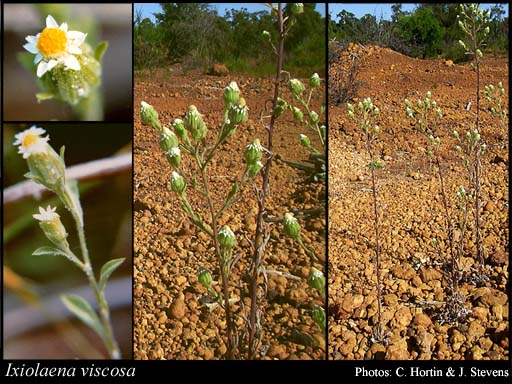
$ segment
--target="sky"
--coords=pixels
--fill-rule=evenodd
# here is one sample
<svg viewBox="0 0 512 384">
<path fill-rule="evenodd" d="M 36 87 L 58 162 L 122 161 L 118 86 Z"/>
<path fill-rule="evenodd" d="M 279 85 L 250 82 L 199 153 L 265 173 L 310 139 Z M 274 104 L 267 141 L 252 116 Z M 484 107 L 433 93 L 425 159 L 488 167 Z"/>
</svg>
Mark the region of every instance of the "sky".
<svg viewBox="0 0 512 384">
<path fill-rule="evenodd" d="M 228 10 L 246 8 L 250 12 L 267 11 L 270 9 L 261 3 L 211 3 L 212 8 L 217 9 L 218 13 L 223 16 Z M 152 13 L 157 13 L 161 12 L 161 8 L 159 3 L 136 3 L 134 7 L 134 15 L 140 10 L 142 13 L 142 18 L 149 17 L 152 21 L 156 21 Z M 317 11 L 323 16 L 325 16 L 325 3 L 318 3 L 316 7 Z"/>
<path fill-rule="evenodd" d="M 366 14 L 370 14 L 375 15 L 378 20 L 381 16 L 385 19 L 390 20 L 392 12 L 391 7 L 394 3 L 329 3 L 329 13 L 334 20 L 337 20 L 336 15 L 344 9 L 354 14 L 358 19 Z M 416 8 L 416 4 L 412 3 L 402 3 L 402 11 L 411 11 Z M 494 3 L 492 4 L 481 4 L 482 9 L 487 9 L 495 5 Z M 508 4 L 505 4 L 505 16 L 508 16 L 509 12 Z"/>
</svg>

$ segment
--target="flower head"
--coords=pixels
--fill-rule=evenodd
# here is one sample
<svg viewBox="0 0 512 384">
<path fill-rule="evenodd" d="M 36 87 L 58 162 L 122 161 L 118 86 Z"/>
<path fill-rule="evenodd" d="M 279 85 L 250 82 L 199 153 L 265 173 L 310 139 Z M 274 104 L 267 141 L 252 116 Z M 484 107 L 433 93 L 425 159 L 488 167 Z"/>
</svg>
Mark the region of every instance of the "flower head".
<svg viewBox="0 0 512 384">
<path fill-rule="evenodd" d="M 40 137 L 47 132 L 43 129 L 35 126 L 33 126 L 26 130 L 15 135 L 16 141 L 12 144 L 19 145 L 18 153 L 22 154 L 24 159 L 27 159 L 31 155 L 35 153 L 41 153 L 47 151 L 49 137 Z"/>
<path fill-rule="evenodd" d="M 82 50 L 81 46 L 85 40 L 87 34 L 79 31 L 68 31 L 67 23 L 63 23 L 59 26 L 52 16 L 48 15 L 46 19 L 46 28 L 41 32 L 35 36 L 26 36 L 27 43 L 23 46 L 26 50 L 35 55 L 34 63 L 38 64 L 37 71 L 37 76 L 41 77 L 47 72 L 57 66 L 62 65 L 66 69 L 70 69 L 76 71 L 80 70 L 81 66 L 77 56 L 82 54 Z"/>
<path fill-rule="evenodd" d="M 56 211 L 56 207 L 52 208 L 49 204 L 45 211 L 45 209 L 41 207 L 39 207 L 39 214 L 34 214 L 33 217 L 37 220 L 44 222 L 51 221 L 55 219 L 61 217 L 54 211 Z"/>
</svg>

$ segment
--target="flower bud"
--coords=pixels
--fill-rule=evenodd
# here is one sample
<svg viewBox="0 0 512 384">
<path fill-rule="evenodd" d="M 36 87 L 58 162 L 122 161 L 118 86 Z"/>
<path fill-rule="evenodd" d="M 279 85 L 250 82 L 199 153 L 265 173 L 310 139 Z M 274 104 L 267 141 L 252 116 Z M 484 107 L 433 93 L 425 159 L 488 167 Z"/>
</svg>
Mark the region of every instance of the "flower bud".
<svg viewBox="0 0 512 384">
<path fill-rule="evenodd" d="M 247 164 L 253 164 L 261 160 L 262 156 L 263 146 L 261 146 L 259 139 L 255 139 L 252 143 L 247 145 L 244 153 L 244 157 Z"/>
<path fill-rule="evenodd" d="M 233 104 L 235 104 L 239 101 L 240 95 L 240 91 L 236 82 L 233 81 L 225 88 L 224 93 L 224 97 L 225 105 L 228 107 Z"/>
<path fill-rule="evenodd" d="M 423 101 L 418 99 L 417 103 L 417 107 L 420 109 L 424 108 L 423 107 Z"/>
<path fill-rule="evenodd" d="M 201 267 L 198 273 L 198 280 L 202 286 L 206 288 L 207 289 L 209 289 L 213 280 L 211 275 L 209 271 L 206 269 L 202 267 Z"/>
<path fill-rule="evenodd" d="M 310 270 L 308 277 L 308 284 L 310 288 L 316 289 L 322 296 L 325 288 L 325 278 L 323 273 L 319 270 L 314 267 L 313 266 Z"/>
<path fill-rule="evenodd" d="M 247 166 L 247 171 L 249 175 L 249 177 L 253 178 L 254 177 L 259 173 L 263 166 L 262 162 L 261 161 L 257 161 L 254 163 L 248 163 Z"/>
<path fill-rule="evenodd" d="M 305 134 L 300 134 L 300 141 L 303 146 L 307 148 L 310 148 L 311 146 L 311 142 L 308 136 L 304 135 Z"/>
<path fill-rule="evenodd" d="M 220 246 L 223 251 L 228 251 L 233 249 L 233 248 L 236 244 L 236 238 L 229 226 L 225 225 L 218 231 L 217 237 L 218 243 L 219 241 Z"/>
<path fill-rule="evenodd" d="M 432 92 L 428 91 L 426 93 L 426 99 L 430 99 L 431 97 L 431 93 Z"/>
<path fill-rule="evenodd" d="M 305 88 L 302 82 L 299 80 L 295 78 L 293 79 L 291 79 L 289 83 L 290 87 L 290 89 L 295 96 L 299 96 L 300 95 L 304 92 Z"/>
<path fill-rule="evenodd" d="M 300 14 L 304 12 L 304 7 L 303 3 L 292 3 L 290 4 L 291 8 L 291 13 L 295 15 Z"/>
<path fill-rule="evenodd" d="M 454 130 L 453 133 L 453 137 L 459 139 L 460 137 L 459 133 L 457 132 L 459 131 Z"/>
<path fill-rule="evenodd" d="M 149 125 L 155 128 L 160 129 L 160 124 L 158 118 L 158 113 L 154 108 L 154 107 L 147 103 L 143 101 L 141 103 L 141 120 L 144 125 Z"/>
<path fill-rule="evenodd" d="M 311 89 L 317 88 L 320 84 L 320 78 L 318 74 L 319 73 L 315 73 L 311 76 L 310 80 L 309 85 Z"/>
<path fill-rule="evenodd" d="M 271 35 L 268 31 L 264 30 L 262 33 L 262 36 L 266 39 L 270 40 L 271 39 Z"/>
<path fill-rule="evenodd" d="M 324 333 L 326 329 L 326 317 L 324 308 L 318 305 L 314 305 L 311 310 L 311 316 L 317 325 L 321 328 Z"/>
<path fill-rule="evenodd" d="M 375 135 L 379 134 L 380 130 L 380 127 L 377 125 L 376 124 L 373 131 Z"/>
<path fill-rule="evenodd" d="M 484 142 L 481 146 L 481 151 L 480 151 L 482 155 L 486 153 L 487 146 Z"/>
<path fill-rule="evenodd" d="M 300 239 L 300 232 L 301 228 L 299 223 L 298 223 L 296 218 L 290 213 L 286 213 L 284 216 L 283 228 L 286 236 L 294 240 L 299 241 Z"/>
<path fill-rule="evenodd" d="M 481 137 L 478 131 L 476 129 L 473 134 L 473 138 L 474 142 L 478 142 L 479 141 Z"/>
<path fill-rule="evenodd" d="M 437 108 L 435 112 L 437 118 L 442 118 L 442 113 L 440 108 Z"/>
<path fill-rule="evenodd" d="M 481 58 L 482 56 L 483 58 L 483 54 L 481 50 L 479 49 L 476 50 L 476 55 Z"/>
<path fill-rule="evenodd" d="M 184 178 L 180 174 L 175 171 L 172 172 L 171 181 L 171 187 L 173 191 L 177 193 L 181 196 L 184 192 L 186 188 L 186 183 Z"/>
<path fill-rule="evenodd" d="M 297 121 L 302 122 L 303 120 L 303 115 L 302 111 L 298 108 L 296 107 L 292 107 L 293 109 L 293 113 L 294 117 Z"/>
<path fill-rule="evenodd" d="M 455 148 L 457 152 L 460 152 L 458 153 L 462 152 L 462 149 L 458 144 Z"/>
<path fill-rule="evenodd" d="M 168 161 L 171 166 L 177 168 L 179 167 L 181 159 L 181 152 L 179 148 L 180 147 L 174 147 L 165 153 Z"/>
<path fill-rule="evenodd" d="M 160 145 L 161 149 L 165 152 L 166 152 L 172 149 L 170 148 L 178 147 L 179 143 L 177 136 L 170 129 L 164 126 L 160 135 Z"/>
<path fill-rule="evenodd" d="M 175 133 L 180 139 L 185 140 L 185 139 L 187 136 L 187 135 L 183 120 L 179 119 L 175 119 L 173 123 L 173 128 Z"/>
<path fill-rule="evenodd" d="M 458 40 L 459 45 L 461 45 L 463 49 L 467 50 L 467 48 L 465 42 L 461 40 Z"/>
<path fill-rule="evenodd" d="M 378 107 L 375 107 L 373 111 L 374 118 L 375 117 L 377 117 L 379 115 L 380 111 Z"/>
<path fill-rule="evenodd" d="M 277 117 L 279 117 L 286 109 L 288 105 L 286 101 L 284 99 L 280 98 L 278 98 L 277 101 L 277 105 L 274 109 L 274 115 Z"/>
<path fill-rule="evenodd" d="M 485 34 L 489 34 L 490 30 L 489 26 L 487 26 L 484 30 L 484 32 Z"/>
<path fill-rule="evenodd" d="M 355 116 L 354 112 L 349 110 L 348 113 L 349 118 L 354 119 L 355 117 Z"/>
<path fill-rule="evenodd" d="M 353 112 L 354 112 L 354 108 L 352 104 L 351 103 L 347 103 L 347 105 L 348 111 Z"/>
<path fill-rule="evenodd" d="M 193 138 L 196 142 L 202 139 L 206 136 L 207 128 L 200 113 L 199 113 L 197 109 L 194 105 L 190 105 L 189 109 L 184 118 L 184 126 L 186 130 L 190 132 Z"/>
<path fill-rule="evenodd" d="M 310 119 L 313 124 L 317 123 L 319 121 L 319 117 L 317 113 L 315 111 L 311 111 L 309 114 Z"/>
<path fill-rule="evenodd" d="M 248 119 L 248 108 L 245 103 L 245 98 L 240 98 L 237 104 L 232 104 L 228 112 L 228 117 L 231 123 L 235 125 L 238 125 L 247 121 Z M 233 131 L 231 134 L 235 133 Z M 227 135 L 230 136 L 232 135 Z"/>
<path fill-rule="evenodd" d="M 412 108 L 413 107 L 411 102 L 410 100 L 406 98 L 404 101 L 406 105 L 408 108 Z"/>
<path fill-rule="evenodd" d="M 39 224 L 45 235 L 54 245 L 60 249 L 64 249 L 65 250 L 69 249 L 69 245 L 67 241 L 67 233 L 60 219 L 60 217 L 55 211 L 56 207 L 53 208 L 49 205 L 46 210 L 39 206 L 39 214 L 34 214 L 33 217 L 41 222 Z"/>
</svg>

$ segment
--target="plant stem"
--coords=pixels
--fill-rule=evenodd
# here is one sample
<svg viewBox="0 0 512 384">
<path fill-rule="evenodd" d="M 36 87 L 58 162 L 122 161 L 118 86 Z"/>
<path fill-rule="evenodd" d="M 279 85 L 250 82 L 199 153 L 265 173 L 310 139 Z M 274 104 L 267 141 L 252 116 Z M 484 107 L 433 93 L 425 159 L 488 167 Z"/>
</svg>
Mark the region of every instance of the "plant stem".
<svg viewBox="0 0 512 384">
<path fill-rule="evenodd" d="M 447 199 L 445 190 L 443 174 L 438 152 L 437 152 L 435 157 L 439 180 L 440 180 L 442 203 L 444 210 L 446 224 L 449 243 L 450 248 L 451 262 L 450 262 L 452 293 L 453 295 L 458 289 L 458 260 L 454 248 L 454 243 L 452 223 L 451 222 L 449 212 Z"/>
<path fill-rule="evenodd" d="M 196 151 L 195 160 L 200 170 L 204 189 L 208 204 L 212 221 L 211 224 L 213 234 L 212 238 L 213 238 L 217 260 L 221 274 L 224 308 L 226 314 L 227 332 L 227 359 L 232 360 L 236 357 L 236 348 L 234 337 L 234 325 L 229 298 L 229 286 L 225 266 L 223 265 L 220 247 L 217 237 L 217 217 L 209 190 L 209 186 L 206 175 L 206 168 L 207 162 L 203 165 Z"/>
<path fill-rule="evenodd" d="M 256 226 L 256 231 L 254 237 L 254 251 L 252 263 L 252 274 L 250 284 L 250 293 L 251 301 L 249 319 L 248 354 L 248 360 L 254 359 L 258 348 L 258 343 L 256 337 L 257 320 L 259 308 L 258 295 L 258 279 L 263 251 L 262 246 L 263 242 L 264 222 L 263 216 L 265 209 L 265 202 L 269 192 L 269 183 L 270 171 L 272 163 L 272 154 L 266 161 L 262 174 L 262 190 L 258 200 L 258 210 Z M 285 34 L 282 4 L 278 2 L 278 8 L 277 13 L 278 21 L 279 37 L 277 53 L 277 64 L 276 75 L 274 83 L 274 93 L 272 103 L 274 109 L 277 105 L 279 94 L 279 88 L 281 80 L 284 55 L 284 42 Z M 267 130 L 268 136 L 267 150 L 272 153 L 272 141 L 276 116 L 273 112 Z"/>
<path fill-rule="evenodd" d="M 119 347 L 115 339 L 111 325 L 109 309 L 104 293 L 100 291 L 98 282 L 95 277 L 92 265 L 90 261 L 89 253 L 87 247 L 84 228 L 82 222 L 82 218 L 76 209 L 71 209 L 71 213 L 75 222 L 79 239 L 84 265 L 84 271 L 94 292 L 99 308 L 99 313 L 103 324 L 104 332 L 102 339 L 107 349 L 109 354 L 112 359 L 120 359 L 121 357 Z M 69 194 L 71 193 L 68 189 L 66 192 Z"/>
<path fill-rule="evenodd" d="M 374 210 L 374 225 L 376 248 L 375 247 L 376 255 L 376 267 L 377 289 L 378 318 L 378 328 L 376 336 L 382 340 L 384 336 L 384 329 L 382 321 L 381 299 L 382 299 L 381 275 L 380 254 L 380 245 L 379 222 L 377 195 L 375 175 L 374 159 L 374 155 L 371 144 L 371 138 L 367 132 L 366 143 L 367 151 L 370 157 L 370 163 L 372 186 L 372 191 Z"/>
</svg>

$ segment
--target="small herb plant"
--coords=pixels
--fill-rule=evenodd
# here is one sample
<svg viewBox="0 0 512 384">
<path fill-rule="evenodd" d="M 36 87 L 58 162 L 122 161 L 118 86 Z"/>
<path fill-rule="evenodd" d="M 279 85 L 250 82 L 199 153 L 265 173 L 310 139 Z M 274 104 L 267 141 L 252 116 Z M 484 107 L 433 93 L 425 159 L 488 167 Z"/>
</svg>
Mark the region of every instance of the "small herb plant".
<svg viewBox="0 0 512 384">
<path fill-rule="evenodd" d="M 277 45 L 273 46 L 276 54 L 277 64 L 271 116 L 262 116 L 260 120 L 269 119 L 268 125 L 264 124 L 267 132 L 266 142 L 258 138 L 247 144 L 239 159 L 245 161 L 245 167 L 238 172 L 231 170 L 232 185 L 226 196 L 222 197 L 220 206 L 215 206 L 216 195 L 208 176 L 211 163 L 223 144 L 236 135 L 237 129 L 249 119 L 249 109 L 236 82 L 231 82 L 224 90 L 223 119 L 215 138 L 211 140 L 211 133 L 197 107 L 191 105 L 182 119 L 175 119 L 171 129 L 163 125 L 155 108 L 143 101 L 141 105 L 141 120 L 144 125 L 150 125 L 159 132 L 161 148 L 173 170 L 170 179 L 171 188 L 180 198 L 182 208 L 194 225 L 208 236 L 214 247 L 221 287 L 220 294 L 213 287 L 214 280 L 211 272 L 202 267 L 198 272 L 198 280 L 213 300 L 209 307 L 223 307 L 226 320 L 227 351 L 224 357 L 228 359 L 254 359 L 258 357 L 263 338 L 262 311 L 266 303 L 264 283 L 267 274 L 274 273 L 284 276 L 289 275 L 280 271 L 269 271 L 264 268 L 266 250 L 273 222 L 266 219 L 266 203 L 270 187 L 270 172 L 274 155 L 272 142 L 276 121 L 290 106 L 279 96 L 283 73 L 284 39 L 295 17 L 303 12 L 303 3 L 289 4 L 291 15 L 285 18 L 281 3 L 276 6 L 268 4 L 277 20 L 278 30 Z M 232 273 L 233 267 L 240 258 L 236 253 L 239 239 L 227 223 L 221 223 L 223 212 L 235 205 L 241 197 L 241 193 L 248 187 L 252 188 L 258 208 L 255 231 L 246 237 L 251 245 L 248 253 L 249 267 L 241 274 L 247 277 L 247 282 L 233 280 Z M 281 220 L 284 235 L 293 240 L 312 259 L 308 282 L 309 287 L 325 301 L 325 278 L 321 270 L 313 266 L 317 259 L 313 250 L 304 244 L 300 235 L 301 228 L 297 219 L 289 212 Z M 292 91 L 308 114 L 308 125 L 316 131 L 324 147 L 325 129 L 318 126 L 319 116 L 309 108 L 311 94 L 307 100 L 302 99 L 302 90 Z M 313 305 L 310 312 L 312 318 L 325 336 L 326 321 L 324 308 L 319 305 Z M 189 192 L 201 198 L 208 208 L 206 213 L 193 207 L 187 196 Z M 188 156 L 192 159 L 193 169 L 183 167 L 182 156 Z M 235 290 L 241 295 L 249 295 L 250 306 L 246 309 L 243 298 L 236 297 Z M 311 90 L 319 86 L 318 74 L 311 79 Z M 294 79 L 289 84 L 300 88 L 303 84 Z M 263 31 L 263 35 L 271 41 L 270 32 Z M 235 311 L 233 304 L 238 302 L 241 307 Z M 309 144 L 310 151 L 319 152 Z M 298 107 L 292 111 L 299 114 Z"/>
<path fill-rule="evenodd" d="M 382 318 L 382 288 L 381 265 L 381 254 L 379 224 L 378 193 L 376 183 L 376 173 L 375 171 L 382 168 L 382 164 L 375 155 L 375 149 L 374 145 L 378 137 L 380 131 L 380 127 L 377 123 L 379 115 L 379 108 L 372 103 L 371 98 L 367 98 L 357 104 L 357 112 L 352 104 L 347 103 L 349 118 L 354 120 L 358 119 L 360 128 L 363 134 L 366 145 L 366 150 L 370 160 L 368 166 L 371 172 L 372 190 L 372 195 L 374 211 L 373 219 L 375 235 L 375 265 L 376 277 L 377 299 L 377 311 L 378 321 L 373 333 L 374 340 L 378 342 L 386 342 L 386 334 Z"/>
<path fill-rule="evenodd" d="M 34 126 L 16 135 L 14 145 L 19 146 L 18 152 L 27 160 L 29 171 L 25 176 L 55 193 L 72 216 L 75 223 L 80 245 L 81 257 L 75 254 L 67 240 L 68 232 L 62 223 L 55 207 L 39 208 L 39 213 L 32 215 L 38 222 L 46 238 L 51 242 L 53 246 L 44 246 L 37 249 L 33 252 L 33 256 L 62 256 L 66 258 L 85 274 L 94 293 L 99 310 L 95 311 L 87 300 L 77 295 L 65 294 L 61 295 L 61 299 L 67 308 L 82 321 L 99 335 L 112 359 L 121 359 L 120 351 L 113 332 L 108 304 L 105 295 L 105 290 L 109 277 L 123 262 L 124 258 L 114 259 L 105 263 L 101 269 L 99 280 L 95 275 L 86 243 L 82 208 L 79 198 L 77 181 L 66 180 L 66 167 L 64 161 L 64 146 L 58 155 L 48 143 L 50 136 L 42 137 L 47 132 L 41 128 Z"/>
</svg>

